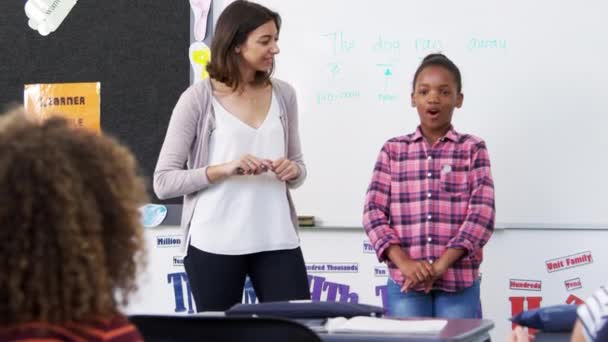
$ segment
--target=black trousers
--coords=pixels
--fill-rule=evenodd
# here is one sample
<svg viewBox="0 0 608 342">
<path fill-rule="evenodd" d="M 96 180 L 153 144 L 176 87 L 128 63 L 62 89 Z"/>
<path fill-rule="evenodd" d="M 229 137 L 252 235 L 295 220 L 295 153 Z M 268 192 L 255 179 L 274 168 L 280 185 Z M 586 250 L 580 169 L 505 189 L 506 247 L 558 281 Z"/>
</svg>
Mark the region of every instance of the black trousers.
<svg viewBox="0 0 608 342">
<path fill-rule="evenodd" d="M 280 250 L 241 255 L 227 255 L 215 254 L 202 251 L 190 245 L 184 261 L 185 268 L 196 305 L 198 311 L 224 311 L 242 300 L 245 279 L 248 274 L 260 302 L 305 299 L 310 299 L 310 291 L 304 259 L 300 248 L 288 250 Z"/>
</svg>

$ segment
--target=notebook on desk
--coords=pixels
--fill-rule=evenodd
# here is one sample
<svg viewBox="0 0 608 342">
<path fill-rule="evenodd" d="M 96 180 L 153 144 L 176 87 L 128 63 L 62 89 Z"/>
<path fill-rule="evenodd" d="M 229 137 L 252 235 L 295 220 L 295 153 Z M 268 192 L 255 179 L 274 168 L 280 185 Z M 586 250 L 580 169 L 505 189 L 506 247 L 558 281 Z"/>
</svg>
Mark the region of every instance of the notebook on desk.
<svg viewBox="0 0 608 342">
<path fill-rule="evenodd" d="M 447 320 L 437 319 L 403 320 L 379 318 L 373 317 L 360 316 L 348 319 L 343 317 L 332 318 L 328 320 L 325 326 L 327 332 L 332 333 L 362 333 L 385 334 L 439 334 L 447 325 Z"/>
<path fill-rule="evenodd" d="M 256 304 L 237 304 L 226 311 L 226 316 L 237 315 L 245 315 L 272 316 L 290 318 L 315 318 L 344 317 L 348 318 L 358 316 L 364 316 L 379 317 L 383 315 L 384 311 L 382 307 L 356 303 L 330 302 L 299 302 L 282 301 L 280 302 L 268 302 Z"/>
</svg>

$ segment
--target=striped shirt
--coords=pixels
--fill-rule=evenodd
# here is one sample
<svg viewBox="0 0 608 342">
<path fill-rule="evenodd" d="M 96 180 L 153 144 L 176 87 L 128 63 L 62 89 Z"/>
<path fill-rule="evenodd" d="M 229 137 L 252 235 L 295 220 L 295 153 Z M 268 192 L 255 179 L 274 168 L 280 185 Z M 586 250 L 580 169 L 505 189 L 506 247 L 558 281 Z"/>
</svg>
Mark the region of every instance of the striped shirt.
<svg viewBox="0 0 608 342">
<path fill-rule="evenodd" d="M 493 180 L 491 176 L 489 156 L 484 141 L 472 135 L 459 134 L 452 128 L 431 146 L 425 141 L 419 126 L 415 133 L 388 140 L 381 149 L 365 199 L 363 225 L 379 260 L 388 263 L 391 278 L 400 285 L 406 280 L 394 263 L 386 258 L 385 251 L 392 244 L 400 245 L 405 253 L 413 260 L 426 260 L 432 263 L 442 255 L 447 248 L 457 248 L 466 250 L 465 255 L 451 266 L 434 284 L 433 288 L 449 292 L 455 292 L 471 286 L 478 277 L 479 267 L 482 261 L 482 248 L 493 233 L 495 213 Z M 420 284 L 413 290 L 421 290 L 424 284 Z"/>
<path fill-rule="evenodd" d="M 605 286 L 602 286 L 590 297 L 586 300 L 584 305 L 580 305 L 577 310 L 578 316 L 584 328 L 583 329 L 586 341 L 608 341 L 608 291 Z"/>
<path fill-rule="evenodd" d="M 92 323 L 87 324 L 81 323 L 52 324 L 43 322 L 30 322 L 8 327 L 0 327 L 0 341 L 57 342 L 61 341 L 78 342 L 139 342 L 143 340 L 135 326 L 130 323 L 126 317 L 122 316 L 118 316 L 111 319 L 99 319 Z"/>
</svg>

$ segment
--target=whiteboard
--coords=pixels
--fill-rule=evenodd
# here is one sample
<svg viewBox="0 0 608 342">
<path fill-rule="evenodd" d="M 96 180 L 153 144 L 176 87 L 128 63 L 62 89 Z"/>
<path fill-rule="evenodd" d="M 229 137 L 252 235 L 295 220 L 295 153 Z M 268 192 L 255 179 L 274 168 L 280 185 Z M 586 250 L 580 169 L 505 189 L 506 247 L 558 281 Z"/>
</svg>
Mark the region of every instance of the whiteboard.
<svg viewBox="0 0 608 342">
<path fill-rule="evenodd" d="M 300 128 L 304 157 L 309 173 L 306 182 L 293 193 L 298 215 L 314 215 L 321 226 L 361 226 L 363 203 L 375 161 L 382 145 L 389 138 L 413 132 L 419 123 L 417 113 L 410 105 L 411 81 L 416 68 L 424 56 L 432 52 L 442 51 L 460 67 L 463 78 L 464 107 L 455 110 L 453 124 L 458 132 L 475 134 L 485 139 L 490 155 L 496 193 L 497 227 L 607 228 L 608 224 L 608 142 L 606 135 L 608 93 L 608 26 L 605 19 L 608 3 L 597 0 L 564 1 L 528 0 L 397 1 L 325 0 L 262 0 L 258 2 L 279 12 L 283 19 L 275 76 L 291 83 L 297 91 L 300 111 Z"/>
</svg>

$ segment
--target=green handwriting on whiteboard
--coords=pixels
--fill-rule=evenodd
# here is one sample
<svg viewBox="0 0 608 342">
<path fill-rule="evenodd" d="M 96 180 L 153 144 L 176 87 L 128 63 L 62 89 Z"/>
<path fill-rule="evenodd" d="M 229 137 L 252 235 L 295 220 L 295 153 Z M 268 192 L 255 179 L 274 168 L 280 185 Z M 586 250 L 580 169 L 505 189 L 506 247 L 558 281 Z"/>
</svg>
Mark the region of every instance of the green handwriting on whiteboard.
<svg viewBox="0 0 608 342">
<path fill-rule="evenodd" d="M 442 49 L 442 44 L 441 40 L 436 39 L 418 38 L 419 39 L 415 39 L 414 43 L 416 51 L 438 51 Z"/>
<path fill-rule="evenodd" d="M 389 86 L 389 81 L 393 76 L 393 71 L 391 70 L 393 66 L 392 64 L 382 63 L 384 64 L 377 64 L 375 65 L 382 69 L 380 69 L 384 77 L 384 87 L 383 91 L 385 92 L 388 90 Z"/>
<path fill-rule="evenodd" d="M 398 100 L 398 96 L 394 94 L 382 93 L 381 93 L 377 95 L 378 100 L 382 103 L 392 102 Z"/>
<path fill-rule="evenodd" d="M 355 45 L 353 40 L 346 39 L 344 33 L 339 31 L 323 34 L 321 35 L 329 41 L 332 53 L 335 55 L 341 53 L 346 53 L 351 52 Z"/>
<path fill-rule="evenodd" d="M 335 79 L 341 72 L 342 68 L 340 63 L 336 62 L 331 62 L 327 64 L 331 79 Z"/>
<path fill-rule="evenodd" d="M 342 102 L 348 100 L 356 99 L 360 98 L 360 92 L 357 90 L 346 90 L 342 91 L 322 92 L 317 92 L 316 96 L 317 100 L 317 104 L 321 105 L 326 104 L 332 104 L 338 102 Z"/>
<path fill-rule="evenodd" d="M 507 46 L 507 41 L 504 39 L 489 39 L 471 38 L 468 42 L 467 47 L 469 51 L 484 50 L 506 50 Z"/>
<path fill-rule="evenodd" d="M 373 52 L 386 52 L 395 54 L 399 54 L 400 50 L 400 42 L 397 40 L 389 40 L 385 39 L 381 36 L 378 36 L 378 38 L 375 42 L 372 47 Z"/>
</svg>

